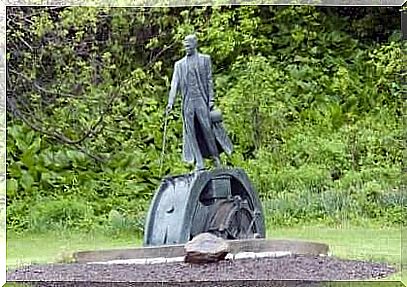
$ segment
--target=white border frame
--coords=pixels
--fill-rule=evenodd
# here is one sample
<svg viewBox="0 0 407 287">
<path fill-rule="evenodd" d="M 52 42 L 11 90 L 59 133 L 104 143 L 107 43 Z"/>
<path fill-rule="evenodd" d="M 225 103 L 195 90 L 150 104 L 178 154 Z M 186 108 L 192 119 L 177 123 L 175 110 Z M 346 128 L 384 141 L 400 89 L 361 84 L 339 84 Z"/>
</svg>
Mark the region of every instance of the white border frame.
<svg viewBox="0 0 407 287">
<path fill-rule="evenodd" d="M 0 7 L 0 78 L 1 91 L 0 112 L 0 129 L 1 133 L 0 137 L 1 139 L 0 146 L 1 152 L 0 157 L 1 161 L 0 178 L 0 242 L 0 286 L 3 286 L 6 282 L 6 4 L 1 0 Z"/>
<path fill-rule="evenodd" d="M 0 172 L 0 274 L 0 287 L 6 283 L 6 184 L 6 84 L 6 7 L 9 6 L 105 6 L 124 6 L 131 7 L 144 6 L 149 7 L 156 6 L 208 6 L 237 4 L 238 5 L 293 5 L 336 6 L 396 6 L 401 8 L 407 2 L 404 0 L 307 0 L 237 0 L 232 1 L 218 0 L 197 0 L 193 1 L 183 0 L 86 0 L 84 1 L 78 0 L 0 0 L 0 81 L 1 85 L 0 118 L 1 118 L 0 125 L 1 138 L 0 147 L 1 151 L 0 158 L 2 166 Z M 402 270 L 405 258 L 407 258 L 407 238 L 403 238 L 407 233 L 405 228 L 401 227 L 401 256 Z M 401 282 L 407 285 L 407 282 Z"/>
</svg>

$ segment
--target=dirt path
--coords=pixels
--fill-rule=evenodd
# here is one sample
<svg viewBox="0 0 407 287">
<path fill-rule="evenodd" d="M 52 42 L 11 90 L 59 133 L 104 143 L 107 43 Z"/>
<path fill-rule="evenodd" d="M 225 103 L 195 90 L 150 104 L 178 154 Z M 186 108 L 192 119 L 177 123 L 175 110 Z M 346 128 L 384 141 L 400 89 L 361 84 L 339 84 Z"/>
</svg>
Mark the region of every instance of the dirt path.
<svg viewBox="0 0 407 287">
<path fill-rule="evenodd" d="M 198 286 L 196 281 L 219 281 L 242 280 L 281 280 L 290 279 L 319 281 L 324 280 L 348 280 L 382 278 L 394 272 L 394 268 L 385 264 L 340 259 L 332 257 L 290 256 L 281 258 L 244 259 L 232 261 L 223 261 L 218 263 L 199 265 L 192 265 L 183 263 L 139 265 L 121 264 L 104 265 L 92 264 L 69 264 L 35 265 L 20 268 L 7 272 L 7 281 L 82 281 L 105 282 L 109 281 L 132 282 L 196 282 L 191 286 Z"/>
</svg>

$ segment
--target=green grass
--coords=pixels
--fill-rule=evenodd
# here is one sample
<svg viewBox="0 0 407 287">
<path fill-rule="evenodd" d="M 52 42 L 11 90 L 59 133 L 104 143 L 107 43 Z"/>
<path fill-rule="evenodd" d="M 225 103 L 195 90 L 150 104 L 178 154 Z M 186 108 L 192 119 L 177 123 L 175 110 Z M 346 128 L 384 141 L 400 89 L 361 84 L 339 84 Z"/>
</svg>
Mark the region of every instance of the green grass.
<svg viewBox="0 0 407 287">
<path fill-rule="evenodd" d="M 7 233 L 7 256 L 6 260 L 7 268 L 12 268 L 24 265 L 30 264 L 49 263 L 65 261 L 69 261 L 73 253 L 79 251 L 108 249 L 132 247 L 137 246 L 141 246 L 142 242 L 141 238 L 127 234 L 122 234 L 119 236 L 110 236 L 106 234 L 98 233 L 88 233 L 66 232 L 51 232 L 40 234 L 17 234 L 10 232 Z"/>
<path fill-rule="evenodd" d="M 400 228 L 358 227 L 332 228 L 313 227 L 278 228 L 268 231 L 268 238 L 279 239 L 290 239 L 305 240 L 329 244 L 332 255 L 342 258 L 364 260 L 389 263 L 400 270 L 401 256 L 401 232 Z M 45 263 L 69 261 L 73 252 L 79 251 L 134 247 L 141 246 L 142 238 L 128 234 L 123 234 L 114 237 L 99 233 L 89 234 L 70 232 L 50 232 L 46 234 L 15 234 L 8 231 L 7 238 L 7 267 L 12 268 L 26 264 Z M 393 275 L 386 279 L 407 282 L 407 272 L 403 271 Z M 403 238 L 407 239 L 406 232 Z"/>
<path fill-rule="evenodd" d="M 269 231 L 268 238 L 280 238 L 306 240 L 311 240 L 316 242 L 327 243 L 330 247 L 330 251 L 334 256 L 346 258 L 380 261 L 395 263 L 400 263 L 401 253 L 401 234 L 400 229 L 395 228 L 377 229 L 355 228 L 334 228 L 312 227 L 305 227 L 301 228 L 291 228 L 277 229 Z"/>
<path fill-rule="evenodd" d="M 378 227 L 374 228 L 351 227 L 339 228 L 315 227 L 304 227 L 300 228 L 279 228 L 272 230 L 268 230 L 268 237 L 278 239 L 294 239 L 311 241 L 325 243 L 329 245 L 331 254 L 336 257 L 348 259 L 363 260 L 388 263 L 395 267 L 401 271 L 401 249 L 402 240 L 400 228 L 382 228 Z M 407 282 L 407 270 L 404 268 L 403 272 L 398 272 L 385 279 Z M 403 239 L 407 239 L 407 236 L 403 235 Z M 405 254 L 407 249 L 404 249 Z"/>
<path fill-rule="evenodd" d="M 401 241 L 402 250 L 401 254 L 402 254 L 401 262 L 403 266 L 403 271 L 401 275 L 401 280 L 407 287 L 407 228 L 404 228 L 402 232 L 402 243 Z"/>
</svg>

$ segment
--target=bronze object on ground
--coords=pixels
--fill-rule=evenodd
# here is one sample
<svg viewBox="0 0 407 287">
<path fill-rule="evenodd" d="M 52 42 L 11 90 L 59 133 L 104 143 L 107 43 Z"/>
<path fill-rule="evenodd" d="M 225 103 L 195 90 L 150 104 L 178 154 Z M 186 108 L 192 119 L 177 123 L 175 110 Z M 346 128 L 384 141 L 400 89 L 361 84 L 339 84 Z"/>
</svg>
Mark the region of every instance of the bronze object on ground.
<svg viewBox="0 0 407 287">
<path fill-rule="evenodd" d="M 145 227 L 144 245 L 147 246 L 186 243 L 195 236 L 204 232 L 211 232 L 226 239 L 242 239 L 260 237 L 265 238 L 265 228 L 263 212 L 260 201 L 245 172 L 240 169 L 228 169 L 224 168 L 210 171 L 204 171 L 172 177 L 165 178 L 155 195 L 148 214 Z"/>
</svg>

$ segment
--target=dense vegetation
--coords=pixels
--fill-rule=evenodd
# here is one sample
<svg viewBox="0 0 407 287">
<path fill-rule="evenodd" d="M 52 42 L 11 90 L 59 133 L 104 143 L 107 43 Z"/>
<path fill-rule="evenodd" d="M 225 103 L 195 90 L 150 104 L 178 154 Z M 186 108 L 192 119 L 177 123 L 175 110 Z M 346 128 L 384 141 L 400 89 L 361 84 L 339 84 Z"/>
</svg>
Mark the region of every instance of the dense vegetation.
<svg viewBox="0 0 407 287">
<path fill-rule="evenodd" d="M 267 7 L 238 7 L 160 8 L 126 8 L 56 7 L 50 8 L 8 7 L 7 12 L 7 111 L 7 226 L 16 230 L 41 230 L 62 227 L 90 229 L 100 227 L 115 231 L 121 229 L 141 231 L 148 202 L 160 182 L 159 163 L 162 142 L 163 118 L 174 61 L 183 56 L 182 37 L 195 31 L 200 40 L 200 50 L 212 56 L 216 92 L 216 104 L 225 114 L 225 124 L 235 146 L 235 152 L 231 158 L 222 158 L 225 163 L 245 168 L 262 198 L 269 224 L 284 225 L 320 221 L 328 225 L 348 221 L 358 223 L 364 218 L 384 224 L 406 223 L 406 190 L 401 188 L 405 172 L 402 160 L 406 134 L 402 119 L 405 88 L 403 65 L 406 45 L 400 39 L 398 9 L 363 8 Z M 187 172 L 190 168 L 181 162 L 181 128 L 180 111 L 171 115 L 163 172 L 174 174 Z"/>
</svg>

